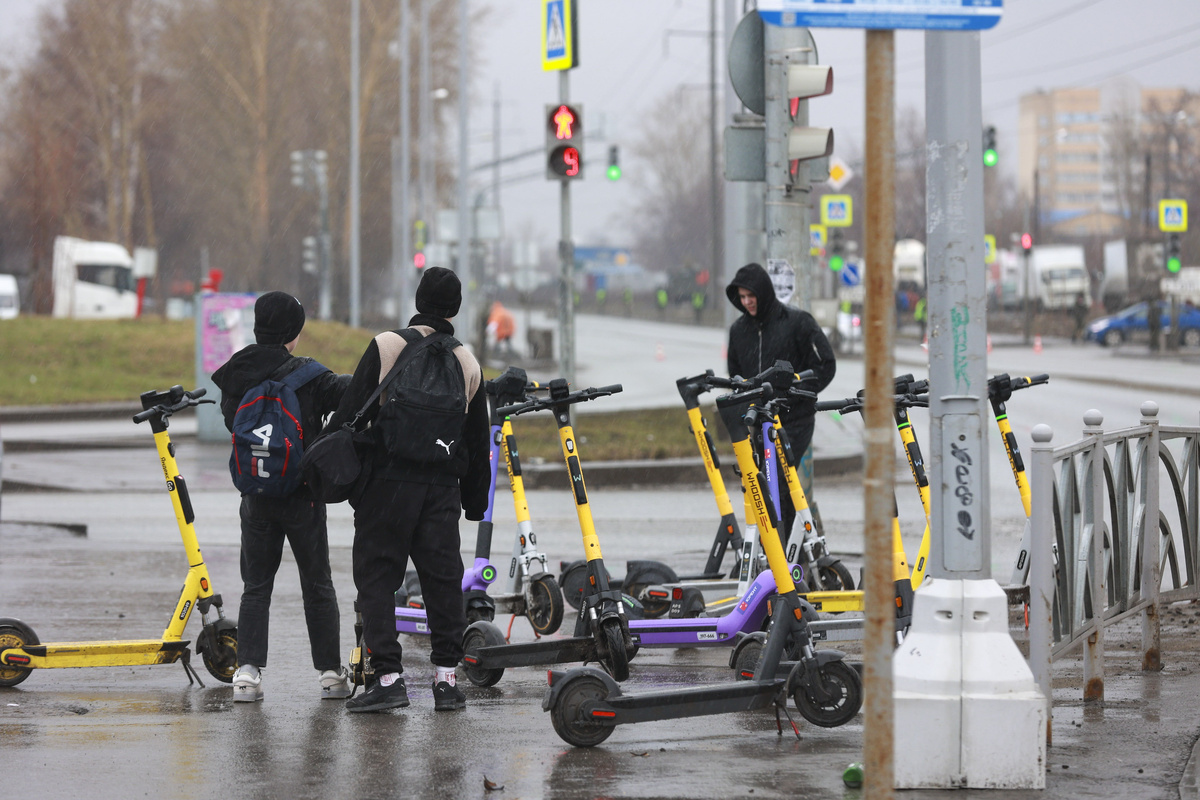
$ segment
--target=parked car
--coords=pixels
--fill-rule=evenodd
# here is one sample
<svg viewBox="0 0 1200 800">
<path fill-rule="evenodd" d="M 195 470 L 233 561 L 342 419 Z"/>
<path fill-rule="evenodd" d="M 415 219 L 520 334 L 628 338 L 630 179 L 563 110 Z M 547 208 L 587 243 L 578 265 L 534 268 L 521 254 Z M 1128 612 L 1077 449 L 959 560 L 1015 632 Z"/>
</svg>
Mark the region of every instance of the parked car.
<svg viewBox="0 0 1200 800">
<path fill-rule="evenodd" d="M 1112 314 L 1092 321 L 1087 328 L 1087 338 L 1098 342 L 1104 346 L 1114 347 L 1124 343 L 1140 341 L 1149 342 L 1148 302 L 1140 302 Z M 1200 311 L 1194 306 L 1185 304 L 1180 307 L 1181 344 L 1190 347 L 1200 346 Z M 1170 330 L 1170 302 L 1160 299 L 1158 306 L 1161 317 L 1161 329 L 1165 336 Z"/>
</svg>

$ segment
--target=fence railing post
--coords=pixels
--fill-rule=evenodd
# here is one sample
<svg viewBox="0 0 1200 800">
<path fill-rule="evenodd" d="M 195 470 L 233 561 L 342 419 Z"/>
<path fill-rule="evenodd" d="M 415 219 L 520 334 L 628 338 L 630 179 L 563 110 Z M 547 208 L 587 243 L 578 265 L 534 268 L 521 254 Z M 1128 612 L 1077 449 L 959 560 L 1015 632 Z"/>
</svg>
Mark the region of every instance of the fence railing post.
<svg viewBox="0 0 1200 800">
<path fill-rule="evenodd" d="M 1105 537 L 1103 508 L 1104 488 L 1104 469 L 1103 414 L 1094 408 L 1084 413 L 1084 437 L 1092 441 L 1084 456 L 1084 474 L 1083 478 L 1084 500 L 1081 510 L 1081 523 L 1084 530 L 1090 530 L 1090 545 L 1087 551 L 1087 561 L 1084 567 L 1087 575 L 1091 610 L 1091 631 L 1084 643 L 1084 687 L 1083 698 L 1085 702 L 1102 702 L 1104 698 L 1105 669 L 1104 664 L 1104 613 L 1107 595 L 1104 545 Z"/>
<path fill-rule="evenodd" d="M 1139 469 L 1141 474 L 1140 489 L 1143 500 L 1143 512 L 1140 531 L 1141 545 L 1140 594 L 1145 606 L 1142 613 L 1142 670 L 1155 671 L 1162 669 L 1159 609 L 1159 589 L 1161 580 L 1159 519 L 1160 515 L 1160 463 L 1159 456 L 1160 438 L 1157 403 L 1146 401 L 1140 408 L 1142 416 L 1141 424 L 1149 429 L 1143 440 Z"/>
<path fill-rule="evenodd" d="M 1029 572 L 1030 606 L 1029 640 L 1030 644 L 1030 663 L 1034 678 L 1046 701 L 1046 743 L 1051 744 L 1053 703 L 1051 666 L 1052 636 L 1052 612 L 1055 590 L 1053 543 L 1055 537 L 1053 505 L 1054 457 L 1051 441 L 1053 433 L 1049 425 L 1039 424 L 1032 429 L 1031 470 L 1031 546 Z"/>
</svg>

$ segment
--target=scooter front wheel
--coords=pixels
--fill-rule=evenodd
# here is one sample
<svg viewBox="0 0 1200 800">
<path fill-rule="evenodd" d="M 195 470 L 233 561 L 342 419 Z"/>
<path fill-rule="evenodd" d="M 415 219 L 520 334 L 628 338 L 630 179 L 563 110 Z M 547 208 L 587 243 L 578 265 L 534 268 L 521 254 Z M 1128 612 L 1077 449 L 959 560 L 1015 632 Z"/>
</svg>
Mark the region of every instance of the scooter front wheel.
<svg viewBox="0 0 1200 800">
<path fill-rule="evenodd" d="M 548 573 L 543 573 L 531 581 L 525 592 L 526 608 L 526 615 L 537 634 L 543 636 L 555 633 L 561 625 L 565 608 L 563 593 L 554 577 Z"/>
<path fill-rule="evenodd" d="M 862 703 L 862 683 L 858 673 L 843 661 L 832 661 L 820 668 L 819 673 L 813 680 L 819 680 L 830 697 L 826 700 L 817 700 L 809 693 L 808 686 L 801 684 L 793 686 L 791 692 L 794 703 L 803 717 L 814 725 L 831 728 L 847 724 L 858 712 Z"/>
<path fill-rule="evenodd" d="M 27 645 L 36 645 L 40 643 L 38 637 L 30 627 L 15 619 L 6 618 L 0 620 L 0 651 L 11 648 L 21 648 Z M 0 687 L 10 687 L 18 685 L 28 677 L 33 669 L 6 665 L 0 665 Z"/>
<path fill-rule="evenodd" d="M 585 716 L 586 712 L 585 704 L 604 701 L 608 695 L 607 687 L 602 680 L 590 675 L 585 675 L 572 680 L 563 688 L 551 710 L 551 720 L 556 733 L 566 742 L 576 747 L 590 747 L 600 744 L 610 736 L 614 728 L 612 726 L 602 725 Z"/>
<path fill-rule="evenodd" d="M 482 668 L 467 659 L 477 657 L 479 648 L 505 644 L 504 636 L 494 624 L 482 621 L 471 624 L 465 633 L 463 642 L 464 652 L 463 666 L 465 674 L 472 684 L 482 687 L 490 687 L 499 682 L 504 675 L 504 668 Z"/>
<path fill-rule="evenodd" d="M 629 675 L 629 655 L 625 646 L 625 634 L 619 618 L 610 618 L 602 623 L 600 630 L 601 641 L 600 645 L 602 653 L 600 657 L 600 663 L 609 674 L 618 682 L 628 679 Z"/>
<path fill-rule="evenodd" d="M 225 683 L 231 683 L 238 665 L 237 656 L 237 631 L 235 626 L 216 630 L 208 639 L 207 644 L 201 653 L 203 662 L 210 674 L 218 680 Z"/>
<path fill-rule="evenodd" d="M 841 590 L 850 591 L 855 588 L 854 580 L 850 572 L 840 560 L 835 560 L 817 569 L 818 579 L 821 589 L 828 591 L 837 591 Z"/>
</svg>

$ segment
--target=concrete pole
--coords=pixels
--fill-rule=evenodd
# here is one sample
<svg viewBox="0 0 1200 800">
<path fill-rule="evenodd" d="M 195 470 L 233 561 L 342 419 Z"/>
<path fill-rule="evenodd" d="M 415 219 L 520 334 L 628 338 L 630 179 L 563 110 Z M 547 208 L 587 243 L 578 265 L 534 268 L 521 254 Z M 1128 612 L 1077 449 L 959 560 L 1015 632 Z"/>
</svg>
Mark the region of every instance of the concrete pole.
<svg viewBox="0 0 1200 800">
<path fill-rule="evenodd" d="M 718 138 L 717 43 L 718 39 L 717 16 L 717 0 L 710 0 L 709 6 L 710 44 L 710 84 L 709 89 L 710 111 L 709 126 L 710 220 L 711 262 L 709 270 L 710 279 L 706 289 L 706 300 L 712 304 L 719 303 L 723 293 L 723 286 L 720 282 L 723 253 L 723 213 L 720 200 L 719 183 L 721 177 L 719 173 Z"/>
<path fill-rule="evenodd" d="M 468 0 L 459 0 L 459 43 L 458 108 L 459 135 L 458 150 L 458 274 L 463 286 L 463 301 L 455 331 L 463 342 L 474 342 L 476 330 L 476 285 L 471 255 L 471 209 L 469 203 L 469 119 L 468 114 L 469 92 L 468 72 L 469 52 L 469 25 Z"/>
<path fill-rule="evenodd" d="M 560 268 L 559 317 L 559 335 L 560 373 L 573 387 L 575 382 L 574 296 L 574 258 L 571 222 L 570 191 L 571 180 L 561 180 L 560 185 L 560 239 L 559 246 Z M 569 104 L 569 70 L 559 70 L 559 103 Z"/>
<path fill-rule="evenodd" d="M 807 287 L 801 279 L 807 251 L 807 211 L 809 191 L 806 168 L 802 168 L 802 176 L 793 187 L 790 174 L 788 154 L 788 135 L 794 125 L 789 110 L 786 67 L 790 63 L 806 64 L 813 47 L 813 40 L 807 29 L 764 25 L 764 62 L 766 189 L 765 212 L 765 226 L 767 237 L 767 266 L 782 262 L 797 272 L 796 294 L 790 304 L 808 309 Z M 796 124 L 805 125 L 806 109 Z"/>
<path fill-rule="evenodd" d="M 988 414 L 984 226 L 980 44 L 979 33 L 930 31 L 925 34 L 926 54 L 927 185 L 927 240 L 929 297 L 930 423 L 931 545 L 929 573 L 934 578 L 986 580 L 991 578 L 989 493 L 986 424 Z"/>
<path fill-rule="evenodd" d="M 408 280 L 412 267 L 409 260 L 413 251 L 412 242 L 412 216 L 410 199 L 412 138 L 410 104 L 411 65 L 408 46 L 411 39 L 409 0 L 399 0 L 399 33 L 397 55 L 400 63 L 399 82 L 399 116 L 400 140 L 398 157 L 399 175 L 396 198 L 397 218 L 395 228 L 400 236 L 394 262 L 395 294 L 397 322 L 403 327 L 409 319 L 408 307 L 409 303 Z"/>
<path fill-rule="evenodd" d="M 757 182 L 731 181 L 725 183 L 724 191 L 722 271 L 714 276 L 716 301 L 723 310 L 725 328 L 731 325 L 741 313 L 725 298 L 724 289 L 737 270 L 745 264 L 753 262 L 761 263 L 764 259 L 762 215 L 762 201 L 766 185 Z M 724 17 L 725 44 L 727 52 L 741 16 L 742 3 L 737 0 L 725 0 Z M 727 123 L 745 111 L 741 102 L 725 81 L 724 104 Z"/>
<path fill-rule="evenodd" d="M 350 184 L 349 211 L 350 215 L 349 256 L 349 325 L 355 328 L 360 326 L 360 200 L 361 196 L 360 165 L 360 95 L 361 91 L 360 46 L 360 0 L 352 0 L 351 27 L 351 76 L 350 109 L 351 125 L 350 148 Z"/>
<path fill-rule="evenodd" d="M 420 41 L 418 91 L 418 172 L 417 217 L 425 223 L 426 244 L 430 240 L 431 211 L 434 199 L 430 183 L 430 134 L 432 123 L 431 53 L 430 40 L 430 0 L 420 0 L 419 37 Z"/>
<path fill-rule="evenodd" d="M 894 502 L 894 468 L 896 456 L 892 397 L 894 373 L 894 281 L 893 277 L 895 144 L 894 133 L 894 30 L 867 30 L 866 35 L 866 109 L 865 190 L 866 204 L 865 269 L 864 436 L 864 550 L 865 572 L 864 697 L 864 796 L 873 800 L 894 797 L 894 757 L 892 652 L 895 640 L 891 524 Z"/>
</svg>

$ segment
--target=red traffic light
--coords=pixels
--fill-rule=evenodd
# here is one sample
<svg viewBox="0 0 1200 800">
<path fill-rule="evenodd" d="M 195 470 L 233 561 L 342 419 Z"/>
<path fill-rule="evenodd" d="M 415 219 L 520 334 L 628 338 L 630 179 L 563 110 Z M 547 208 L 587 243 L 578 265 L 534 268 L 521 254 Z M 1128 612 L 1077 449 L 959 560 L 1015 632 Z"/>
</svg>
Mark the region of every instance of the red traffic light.
<svg viewBox="0 0 1200 800">
<path fill-rule="evenodd" d="M 1032 249 L 1033 243 L 1032 235 L 1029 233 L 1023 233 L 1021 237 L 1021 245 L 1023 249 L 1027 251 Z"/>
<path fill-rule="evenodd" d="M 423 269 L 426 265 L 426 258 L 424 252 L 416 252 L 413 257 L 413 263 L 416 269 Z"/>
<path fill-rule="evenodd" d="M 554 131 L 555 138 L 559 140 L 569 140 L 574 138 L 575 129 L 578 121 L 578 115 L 571 107 L 564 104 L 557 107 L 551 116 L 550 123 Z"/>
<path fill-rule="evenodd" d="M 574 146 L 564 145 L 553 150 L 549 158 L 548 168 L 556 175 L 564 177 L 575 177 L 579 175 L 581 162 L 579 151 Z"/>
</svg>

